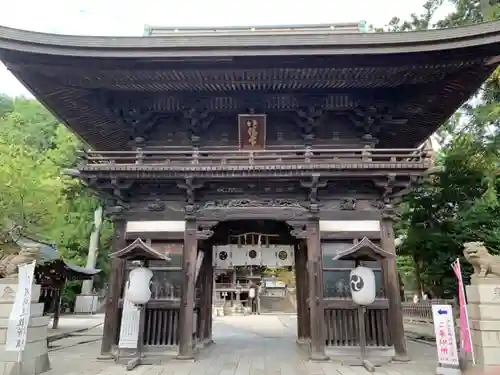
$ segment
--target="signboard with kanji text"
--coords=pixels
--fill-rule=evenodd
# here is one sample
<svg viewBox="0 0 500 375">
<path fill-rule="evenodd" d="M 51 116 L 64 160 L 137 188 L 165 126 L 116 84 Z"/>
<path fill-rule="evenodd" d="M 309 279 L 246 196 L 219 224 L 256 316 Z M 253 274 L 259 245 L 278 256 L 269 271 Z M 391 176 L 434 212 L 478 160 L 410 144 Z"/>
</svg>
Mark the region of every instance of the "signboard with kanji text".
<svg viewBox="0 0 500 375">
<path fill-rule="evenodd" d="M 28 325 L 30 318 L 31 297 L 33 285 L 35 262 L 34 262 L 18 266 L 18 285 L 13 307 L 9 317 L 7 334 L 5 347 L 6 351 L 23 352 L 25 347 L 27 338 Z"/>
<path fill-rule="evenodd" d="M 459 359 L 456 339 L 454 318 L 451 305 L 432 305 L 433 319 L 436 341 L 437 354 L 438 364 L 446 366 L 459 366 Z"/>
</svg>

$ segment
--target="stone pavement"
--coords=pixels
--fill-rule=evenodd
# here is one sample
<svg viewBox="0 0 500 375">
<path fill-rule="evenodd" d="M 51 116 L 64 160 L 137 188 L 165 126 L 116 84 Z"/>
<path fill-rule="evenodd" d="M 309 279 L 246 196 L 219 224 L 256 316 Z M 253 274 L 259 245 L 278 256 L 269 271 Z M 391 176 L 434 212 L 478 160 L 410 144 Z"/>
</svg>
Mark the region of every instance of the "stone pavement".
<svg viewBox="0 0 500 375">
<path fill-rule="evenodd" d="M 64 315 L 60 316 L 58 327 L 57 329 L 52 329 L 52 319 L 49 324 L 48 335 L 49 341 L 54 341 L 67 336 L 73 333 L 83 331 L 97 327 L 103 324 L 104 320 L 104 314 L 76 314 L 72 315 Z"/>
<path fill-rule="evenodd" d="M 405 332 L 415 337 L 422 337 L 427 339 L 431 341 L 435 341 L 435 336 L 433 323 L 409 321 L 405 321 L 404 326 Z M 458 334 L 458 329 L 457 332 Z"/>
<path fill-rule="evenodd" d="M 134 375 L 307 375 L 370 375 L 363 367 L 344 366 L 334 361 L 317 363 L 308 361 L 304 354 L 295 344 L 296 320 L 294 316 L 261 315 L 241 317 L 233 316 L 217 318 L 214 322 L 213 336 L 216 344 L 202 351 L 195 362 L 170 361 L 160 366 L 141 366 L 130 373 Z M 58 341 L 60 347 L 50 352 L 53 369 L 45 374 L 50 375 L 121 375 L 125 373 L 124 367 L 110 362 L 96 361 L 100 348 L 100 340 L 96 337 L 100 331 L 96 328 L 85 333 Z M 402 364 L 392 364 L 376 369 L 376 373 L 384 375 L 434 375 L 435 365 L 435 348 L 429 345 L 409 341 L 410 354 L 414 361 Z"/>
</svg>

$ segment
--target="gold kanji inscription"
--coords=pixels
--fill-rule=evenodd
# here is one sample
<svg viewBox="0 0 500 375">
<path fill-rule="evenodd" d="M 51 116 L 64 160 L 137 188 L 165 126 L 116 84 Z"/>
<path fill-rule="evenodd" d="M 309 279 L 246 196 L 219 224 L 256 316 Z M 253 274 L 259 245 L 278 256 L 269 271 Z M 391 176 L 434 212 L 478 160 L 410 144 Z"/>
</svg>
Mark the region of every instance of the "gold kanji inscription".
<svg viewBox="0 0 500 375">
<path fill-rule="evenodd" d="M 248 144 L 255 146 L 258 144 L 258 124 L 257 120 L 253 119 L 246 120 L 248 139 Z"/>
</svg>

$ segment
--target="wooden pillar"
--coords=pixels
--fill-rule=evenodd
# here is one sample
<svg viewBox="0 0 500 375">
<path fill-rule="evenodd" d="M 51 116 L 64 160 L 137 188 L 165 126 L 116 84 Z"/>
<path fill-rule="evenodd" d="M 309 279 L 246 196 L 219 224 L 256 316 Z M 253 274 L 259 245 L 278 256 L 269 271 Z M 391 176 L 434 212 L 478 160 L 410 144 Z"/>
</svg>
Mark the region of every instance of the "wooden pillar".
<svg viewBox="0 0 500 375">
<path fill-rule="evenodd" d="M 297 310 L 297 343 L 300 344 L 307 342 L 308 337 L 307 335 L 308 331 L 307 327 L 309 322 L 307 300 L 307 271 L 306 273 L 307 261 L 305 251 L 305 246 L 297 245 L 295 247 L 295 266 L 296 288 Z"/>
<path fill-rule="evenodd" d="M 195 218 L 186 217 L 183 252 L 183 271 L 184 277 L 182 287 L 180 311 L 179 346 L 178 359 L 194 359 L 193 342 L 194 305 L 195 291 L 195 273 L 197 253 L 197 228 Z"/>
<path fill-rule="evenodd" d="M 301 247 L 302 251 L 303 259 L 302 258 L 303 265 L 302 278 L 304 287 L 303 288 L 303 298 L 302 303 L 304 312 L 302 321 L 303 323 L 303 328 L 305 337 L 309 342 L 311 338 L 310 311 L 309 306 L 309 282 L 307 268 L 307 246 L 306 241 L 302 241 Z"/>
<path fill-rule="evenodd" d="M 405 361 L 409 360 L 407 352 L 407 348 L 405 339 L 403 318 L 398 275 L 396 261 L 396 257 L 384 260 L 384 282 L 386 291 L 386 295 L 389 301 L 389 330 L 395 350 L 396 360 Z M 393 226 L 395 215 L 391 214 L 392 208 L 389 204 L 387 208 L 389 212 L 383 213 L 380 223 L 381 237 L 381 247 L 386 251 L 395 254 L 395 239 Z"/>
<path fill-rule="evenodd" d="M 57 286 L 57 289 L 55 289 L 54 304 L 54 313 L 53 318 L 52 329 L 58 329 L 59 320 L 60 316 L 61 297 L 62 291 L 65 285 L 65 282 L 61 283 L 63 284 Z"/>
<path fill-rule="evenodd" d="M 301 323 L 302 307 L 300 303 L 301 299 L 301 292 L 302 285 L 300 275 L 300 265 L 299 254 L 300 250 L 296 244 L 294 247 L 295 271 L 295 281 L 296 299 L 297 321 L 297 344 L 301 344 L 303 340 L 302 327 Z"/>
<path fill-rule="evenodd" d="M 214 287 L 214 267 L 212 263 L 213 261 L 213 252 L 212 247 L 208 247 L 206 251 L 207 251 L 206 258 L 207 256 L 207 273 L 206 277 L 207 297 L 207 316 L 208 318 L 206 322 L 205 329 L 205 339 L 207 345 L 213 343 L 212 334 L 212 324 L 213 322 L 212 311 Z"/>
<path fill-rule="evenodd" d="M 212 266 L 211 247 L 205 247 L 204 251 L 204 255 L 201 273 L 199 277 L 200 297 L 200 332 L 199 337 L 203 345 L 205 345 L 211 340 L 210 331 L 211 308 L 212 300 L 211 296 L 212 276 Z"/>
<path fill-rule="evenodd" d="M 118 336 L 120 322 L 118 318 L 119 312 L 119 302 L 121 295 L 125 270 L 125 261 L 117 258 L 112 259 L 110 281 L 108 287 L 105 309 L 105 316 L 103 328 L 103 337 L 101 345 L 101 359 L 107 359 L 112 358 L 112 353 L 113 345 L 117 344 L 116 340 Z M 126 245 L 125 232 L 126 222 L 122 217 L 114 219 L 114 235 L 112 247 L 112 253 L 124 248 Z"/>
<path fill-rule="evenodd" d="M 328 359 L 325 354 L 325 322 L 323 302 L 323 276 L 322 261 L 321 244 L 319 223 L 319 219 L 311 219 L 307 224 L 307 270 L 308 278 L 309 300 L 310 322 L 311 345 L 310 356 L 310 360 L 324 360 Z"/>
<path fill-rule="evenodd" d="M 204 255 L 197 282 L 196 283 L 196 288 L 198 288 L 200 292 L 199 295 L 199 321 L 198 331 L 197 335 L 201 345 L 205 338 L 205 326 L 207 318 L 206 311 L 206 305 L 208 304 L 206 292 L 206 277 L 207 271 L 206 254 L 204 250 Z"/>
</svg>

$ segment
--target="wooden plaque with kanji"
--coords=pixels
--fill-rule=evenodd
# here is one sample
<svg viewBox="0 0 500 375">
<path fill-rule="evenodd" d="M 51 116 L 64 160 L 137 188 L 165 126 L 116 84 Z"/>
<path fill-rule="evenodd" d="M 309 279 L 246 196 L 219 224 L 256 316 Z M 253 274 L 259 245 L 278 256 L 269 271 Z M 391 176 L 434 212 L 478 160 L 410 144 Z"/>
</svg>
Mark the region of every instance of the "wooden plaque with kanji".
<svg viewBox="0 0 500 375">
<path fill-rule="evenodd" d="M 238 116 L 239 138 L 239 146 L 241 150 L 257 150 L 265 148 L 266 136 L 266 114 L 242 114 Z"/>
</svg>

